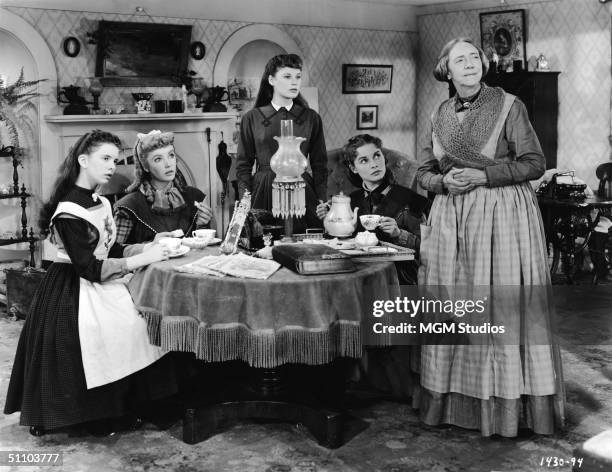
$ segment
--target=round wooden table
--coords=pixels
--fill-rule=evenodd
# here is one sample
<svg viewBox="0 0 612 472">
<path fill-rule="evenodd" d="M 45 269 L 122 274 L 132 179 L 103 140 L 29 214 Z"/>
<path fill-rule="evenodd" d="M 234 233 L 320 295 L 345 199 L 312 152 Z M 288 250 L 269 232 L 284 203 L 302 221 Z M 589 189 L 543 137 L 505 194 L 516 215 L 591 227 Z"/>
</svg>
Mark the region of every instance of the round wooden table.
<svg viewBox="0 0 612 472">
<path fill-rule="evenodd" d="M 269 387 L 278 384 L 278 367 L 285 365 L 325 366 L 338 359 L 350 358 L 359 359 L 362 355 L 361 321 L 371 315 L 374 300 L 396 299 L 400 292 L 395 268 L 392 262 L 359 262 L 354 273 L 303 276 L 282 268 L 265 280 L 195 274 L 180 271 L 180 267 L 207 255 L 219 254 L 218 246 L 201 250 L 192 250 L 183 257 L 153 264 L 135 274 L 128 286 L 136 305 L 147 320 L 151 341 L 167 351 L 193 352 L 198 359 L 209 362 L 219 362 L 240 360 L 259 370 L 264 392 L 274 392 L 279 389 Z M 328 447 L 337 447 L 342 443 L 340 413 L 284 398 L 282 402 L 272 398 L 224 402 L 187 409 L 183 430 L 183 439 L 192 444 L 211 436 L 222 419 L 244 417 L 262 417 L 302 422 L 308 426 L 320 443 Z"/>
</svg>

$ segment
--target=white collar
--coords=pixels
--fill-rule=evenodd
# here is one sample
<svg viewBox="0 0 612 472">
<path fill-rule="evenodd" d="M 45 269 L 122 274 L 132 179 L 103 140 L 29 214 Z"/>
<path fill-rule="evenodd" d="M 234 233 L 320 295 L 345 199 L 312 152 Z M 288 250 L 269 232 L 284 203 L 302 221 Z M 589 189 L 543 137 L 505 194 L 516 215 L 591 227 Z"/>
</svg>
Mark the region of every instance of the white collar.
<svg viewBox="0 0 612 472">
<path fill-rule="evenodd" d="M 281 108 L 281 106 L 276 104 L 272 101 L 270 102 L 273 108 L 277 111 Z M 290 105 L 283 107 L 287 109 L 287 111 L 290 111 L 293 106 L 293 100 Z"/>
</svg>

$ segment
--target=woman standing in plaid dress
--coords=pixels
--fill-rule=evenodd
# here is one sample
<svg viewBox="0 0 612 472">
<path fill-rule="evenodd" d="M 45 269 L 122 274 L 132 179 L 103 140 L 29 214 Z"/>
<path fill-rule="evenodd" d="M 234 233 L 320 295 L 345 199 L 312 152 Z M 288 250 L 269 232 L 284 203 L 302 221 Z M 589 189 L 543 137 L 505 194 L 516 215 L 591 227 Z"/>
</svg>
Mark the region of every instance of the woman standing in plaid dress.
<svg viewBox="0 0 612 472">
<path fill-rule="evenodd" d="M 558 346 L 550 345 L 550 279 L 543 227 L 535 195 L 528 181 L 539 178 L 545 172 L 545 159 L 523 103 L 514 96 L 480 82 L 488 67 L 488 61 L 482 50 L 466 37 L 451 40 L 443 48 L 434 71 L 436 80 L 453 83 L 458 93 L 440 105 L 431 118 L 431 143 L 424 150 L 417 178 L 422 187 L 436 194 L 427 223 L 421 230 L 421 266 L 419 270 L 419 285 L 440 286 L 476 291 L 475 287 L 495 287 L 504 303 L 491 302 L 491 317 L 505 323 L 521 337 L 512 342 L 502 341 L 493 335 L 469 345 L 423 345 L 421 363 L 421 419 L 428 424 L 448 423 L 467 428 L 480 429 L 484 436 L 496 434 L 513 438 L 524 426 L 540 434 L 550 434 L 564 422 L 564 395 Z M 525 304 L 525 296 L 532 298 Z"/>
</svg>

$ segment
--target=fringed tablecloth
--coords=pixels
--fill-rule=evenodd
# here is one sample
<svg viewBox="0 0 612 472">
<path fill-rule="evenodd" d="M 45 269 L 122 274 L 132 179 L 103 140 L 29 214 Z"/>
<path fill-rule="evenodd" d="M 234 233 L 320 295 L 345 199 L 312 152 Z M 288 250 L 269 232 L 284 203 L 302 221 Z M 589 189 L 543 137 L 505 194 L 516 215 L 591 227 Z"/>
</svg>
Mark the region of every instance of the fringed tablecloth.
<svg viewBox="0 0 612 472">
<path fill-rule="evenodd" d="M 312 276 L 301 276 L 283 267 L 267 280 L 260 280 L 198 275 L 176 271 L 174 267 L 188 263 L 209 254 L 218 254 L 216 247 L 193 251 L 184 257 L 154 264 L 135 274 L 129 284 L 129 289 L 136 305 L 147 320 L 151 341 L 165 350 L 193 352 L 200 359 L 213 362 L 242 360 L 254 367 L 270 368 L 286 363 L 325 364 L 337 357 L 362 357 L 361 317 L 372 316 L 373 300 L 392 300 L 399 295 L 399 286 L 393 263 L 361 263 L 355 273 Z"/>
</svg>

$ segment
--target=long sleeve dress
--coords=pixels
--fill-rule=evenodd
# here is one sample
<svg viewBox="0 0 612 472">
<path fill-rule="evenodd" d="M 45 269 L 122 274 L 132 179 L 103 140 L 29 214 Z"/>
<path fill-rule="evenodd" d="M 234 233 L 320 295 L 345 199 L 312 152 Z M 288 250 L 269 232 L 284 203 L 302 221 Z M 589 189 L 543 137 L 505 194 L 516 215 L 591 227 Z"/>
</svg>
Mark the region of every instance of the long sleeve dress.
<svg viewBox="0 0 612 472">
<path fill-rule="evenodd" d="M 358 215 L 373 214 L 394 218 L 397 222 L 400 233 L 397 237 L 393 238 L 379 229 L 375 231 L 379 240 L 414 249 L 418 252 L 420 244 L 420 225 L 425 222 L 425 217 L 429 204 L 426 198 L 407 188 L 397 184 L 389 184 L 385 178 L 385 182 L 371 192 L 364 189 L 356 190 L 350 194 L 351 208 L 358 208 Z M 400 283 L 413 285 L 417 283 L 417 260 L 401 263 L 395 263 Z M 358 219 L 357 232 L 365 231 Z"/>
<path fill-rule="evenodd" d="M 124 247 L 114 243 L 115 231 L 110 204 L 104 197 L 92 196 L 92 191 L 76 186 L 58 205 L 58 210 L 52 220 L 52 233 L 58 249 L 57 259 L 50 267 L 35 294 L 19 340 L 4 410 L 5 414 L 21 411 L 20 423 L 49 430 L 93 420 L 123 416 L 134 411 L 145 402 L 175 394 L 177 389 L 173 368 L 157 347 L 150 345 L 145 321 L 138 314 L 121 277 L 128 272 L 124 256 L 141 251 L 141 246 Z"/>
<path fill-rule="evenodd" d="M 483 435 L 517 436 L 518 427 L 527 427 L 541 434 L 550 434 L 564 422 L 564 396 L 559 349 L 552 342 L 552 300 L 543 226 L 536 197 L 528 181 L 543 175 L 545 160 L 523 104 L 514 95 L 483 85 L 479 97 L 467 111 L 460 111 L 455 97 L 443 102 L 432 118 L 431 144 L 424 149 L 417 178 L 421 186 L 436 194 L 427 223 L 421 229 L 419 284 L 476 292 L 497 287 L 489 303 L 488 322 L 503 324 L 517 336 L 509 343 L 496 336 L 475 338 L 471 345 L 423 345 L 421 353 L 421 419 L 429 424 L 449 423 L 468 428 L 479 429 Z M 442 185 L 443 174 L 452 168 L 471 167 L 484 170 L 488 183 L 464 194 L 450 195 Z"/>
<path fill-rule="evenodd" d="M 395 218 L 401 233 L 395 239 L 378 229 L 374 232 L 379 240 L 417 250 L 417 260 L 411 261 L 396 262 L 395 265 L 400 285 L 417 285 L 418 255 L 420 240 L 420 226 L 424 221 L 430 203 L 426 198 L 403 186 L 390 182 L 389 170 L 385 178 L 379 186 L 370 192 L 364 188 L 356 190 L 350 194 L 351 208 L 358 208 L 358 215 L 373 214 Z M 360 366 L 362 375 L 372 387 L 379 391 L 384 392 L 401 401 L 407 401 L 412 397 L 418 382 L 419 358 L 417 346 L 393 346 L 384 348 L 366 348 Z M 365 230 L 358 219 L 357 232 Z"/>
<path fill-rule="evenodd" d="M 143 193 L 138 189 L 126 195 L 114 204 L 114 217 L 117 228 L 117 242 L 121 244 L 134 244 L 152 241 L 157 233 L 173 231 L 177 229 L 182 229 L 185 235 L 190 237 L 193 230 L 203 228 L 210 228 L 215 226 L 214 217 L 206 225 L 202 226 L 196 224 L 198 210 L 194 203 L 203 201 L 206 195 L 197 188 L 188 186 L 183 189 L 181 193 L 185 201 L 185 206 L 175 210 L 170 210 L 160 213 L 153 209 Z"/>
<path fill-rule="evenodd" d="M 313 110 L 294 103 L 290 110 L 281 107 L 277 112 L 271 104 L 253 109 L 246 113 L 241 121 L 236 170 L 240 194 L 247 190 L 252 192 L 251 207 L 260 209 L 272 210 L 272 185 L 275 175 L 270 166 L 270 159 L 278 148 L 278 142 L 273 138 L 280 135 L 280 120 L 294 120 L 294 136 L 306 138 L 301 144 L 300 149 L 308 159 L 312 175 L 307 171 L 302 176 L 306 182 L 306 223 L 309 227 L 321 225 L 316 215 L 318 200 L 327 200 L 327 155 L 323 128 L 320 116 Z M 252 176 L 252 168 L 256 161 L 256 173 Z"/>
</svg>

